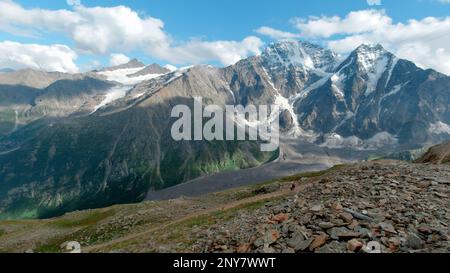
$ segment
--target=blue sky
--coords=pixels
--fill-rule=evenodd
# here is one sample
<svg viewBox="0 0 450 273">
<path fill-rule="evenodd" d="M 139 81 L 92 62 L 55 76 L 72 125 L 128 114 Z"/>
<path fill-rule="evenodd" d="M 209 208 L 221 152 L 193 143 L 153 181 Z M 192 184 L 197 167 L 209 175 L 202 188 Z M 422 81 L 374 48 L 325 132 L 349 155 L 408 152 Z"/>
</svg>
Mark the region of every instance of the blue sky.
<svg viewBox="0 0 450 273">
<path fill-rule="evenodd" d="M 411 59 L 424 67 L 431 67 L 450 74 L 450 39 L 446 35 L 450 30 L 450 2 L 443 0 L 382 0 L 380 5 L 369 5 L 367 0 L 317 0 L 313 1 L 289 0 L 272 1 L 268 0 L 230 0 L 226 1 L 196 0 L 150 0 L 146 1 L 130 0 L 83 0 L 79 4 L 73 0 L 70 5 L 64 0 L 41 1 L 23 0 L 0 0 L 0 4 L 9 4 L 6 8 L 0 9 L 0 50 L 6 46 L 11 55 L 17 55 L 16 60 L 0 55 L 0 67 L 10 66 L 16 67 L 38 65 L 47 70 L 82 70 L 108 65 L 116 55 L 113 63 L 136 57 L 147 62 L 170 63 L 179 66 L 194 63 L 210 63 L 216 65 L 228 65 L 241 58 L 258 53 L 268 42 L 285 39 L 303 39 L 313 41 L 345 55 L 360 42 L 374 43 L 378 42 L 402 57 Z M 29 49 L 28 44 L 47 46 L 64 44 L 67 48 L 47 48 L 59 54 L 46 53 L 48 57 L 74 63 L 59 64 L 39 60 L 32 62 L 36 49 Z M 103 16 L 103 12 L 115 12 L 118 6 L 124 6 L 128 9 L 113 17 Z M 328 33 L 322 29 L 330 28 L 330 22 L 338 28 Z M 133 31 L 137 23 L 142 25 L 141 33 Z M 136 15 L 133 22 L 127 22 L 128 14 Z M 362 29 L 357 25 L 365 25 L 365 17 L 370 26 Z M 283 35 L 274 35 L 275 31 L 281 31 Z M 112 36 L 118 36 L 116 40 L 108 41 Z M 421 51 L 420 56 L 414 56 L 416 51 Z M 55 12 L 64 10 L 68 15 Z M 1 45 L 8 41 L 16 44 Z M 41 54 L 46 47 L 38 49 Z M 110 7 L 102 10 L 97 7 Z M 109 25 L 108 20 L 115 21 Z"/>
</svg>

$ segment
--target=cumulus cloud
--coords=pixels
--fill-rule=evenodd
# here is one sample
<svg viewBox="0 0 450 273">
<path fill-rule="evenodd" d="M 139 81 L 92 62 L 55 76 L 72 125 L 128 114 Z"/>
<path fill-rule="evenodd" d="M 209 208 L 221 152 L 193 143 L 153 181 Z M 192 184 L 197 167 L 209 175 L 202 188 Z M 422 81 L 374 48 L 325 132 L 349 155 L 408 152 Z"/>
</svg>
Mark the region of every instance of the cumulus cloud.
<svg viewBox="0 0 450 273">
<path fill-rule="evenodd" d="M 9 41 L 0 42 L 0 67 L 17 69 L 28 68 L 40 69 L 48 71 L 71 72 L 71 73 L 78 72 L 78 68 L 74 62 L 78 55 L 73 50 L 66 46 L 57 44 L 53 45 L 23 44 Z"/>
<path fill-rule="evenodd" d="M 344 54 L 348 53 L 363 43 L 379 43 L 399 57 L 413 61 L 418 65 L 424 68 L 433 68 L 443 73 L 450 74 L 450 17 L 443 18 L 427 17 L 420 20 L 411 19 L 406 22 L 402 22 L 394 23 L 391 17 L 388 16 L 384 10 L 363 10 L 351 12 L 344 17 L 334 16 L 329 17 L 325 16 L 320 17 L 298 18 L 293 20 L 294 26 L 299 30 L 298 35 L 304 39 L 313 39 L 322 41 L 329 48 L 339 53 Z"/>
<path fill-rule="evenodd" d="M 115 66 L 119 65 L 124 64 L 130 61 L 130 58 L 123 54 L 111 54 L 110 57 L 110 64 L 111 66 Z"/>
<path fill-rule="evenodd" d="M 364 10 L 360 11 L 354 11 L 349 13 L 346 17 L 342 18 L 338 16 L 326 17 L 328 16 L 316 17 L 310 17 L 307 19 L 293 19 L 294 24 L 300 31 L 302 36 L 306 37 L 321 38 L 327 38 L 336 34 L 351 34 L 375 31 L 379 29 L 384 28 L 392 24 L 392 19 L 386 15 L 384 11 L 376 10 Z"/>
<path fill-rule="evenodd" d="M 262 35 L 267 36 L 273 39 L 279 40 L 283 40 L 287 39 L 288 40 L 298 38 L 300 37 L 300 35 L 275 29 L 270 27 L 268 27 L 264 26 L 256 30 L 256 32 Z"/>
<path fill-rule="evenodd" d="M 141 18 L 136 12 L 125 6 L 107 7 L 96 7 L 90 8 L 79 5 L 73 5 L 73 10 L 60 10 L 26 9 L 14 2 L 7 0 L 0 0 L 0 29 L 17 34 L 14 30 L 19 28 L 27 30 L 36 36 L 48 32 L 56 32 L 68 35 L 75 43 L 78 49 L 88 52 L 98 54 L 104 54 L 111 50 L 117 49 L 126 50 L 145 45 L 150 47 L 155 46 L 161 46 L 168 43 L 168 36 L 163 30 L 164 25 L 162 21 L 153 17 Z M 70 1 L 70 3 L 75 3 L 78 1 Z"/>
<path fill-rule="evenodd" d="M 180 46 L 174 47 L 166 51 L 168 55 L 164 54 L 164 58 L 174 63 L 188 63 L 186 62 L 198 63 L 207 62 L 215 59 L 225 65 L 229 65 L 233 64 L 247 56 L 260 54 L 260 49 L 264 43 L 259 38 L 251 36 L 239 41 L 218 41 L 210 42 L 198 40 L 192 40 Z"/>
<path fill-rule="evenodd" d="M 142 17 L 135 11 L 125 6 L 103 7 L 84 7 L 80 1 L 68 0 L 68 4 L 72 5 L 72 10 L 27 9 L 11 0 L 0 0 L 0 29 L 18 35 L 40 36 L 49 33 L 57 33 L 66 35 L 73 40 L 77 51 L 81 53 L 100 54 L 108 54 L 112 52 L 127 52 L 135 50 L 142 50 L 156 58 L 179 63 L 192 63 L 204 61 L 219 61 L 225 64 L 233 63 L 237 58 L 242 58 L 259 51 L 254 46 L 263 44 L 257 37 L 249 37 L 241 41 L 189 41 L 175 46 L 176 42 L 172 40 L 169 34 L 164 31 L 164 21 L 148 16 Z"/>
</svg>

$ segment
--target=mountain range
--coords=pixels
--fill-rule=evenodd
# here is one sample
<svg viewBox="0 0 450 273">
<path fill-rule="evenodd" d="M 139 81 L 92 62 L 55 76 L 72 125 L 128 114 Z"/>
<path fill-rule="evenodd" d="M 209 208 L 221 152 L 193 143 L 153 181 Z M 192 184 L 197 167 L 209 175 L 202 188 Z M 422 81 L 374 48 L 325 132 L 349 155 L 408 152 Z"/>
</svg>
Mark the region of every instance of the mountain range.
<svg viewBox="0 0 450 273">
<path fill-rule="evenodd" d="M 39 218 L 55 216 L 70 211 L 140 201 L 145 197 L 148 190 L 166 188 L 203 175 L 258 166 L 278 158 L 282 153 L 264 153 L 259 151 L 259 143 L 250 141 L 174 142 L 170 136 L 170 128 L 175 119 L 169 118 L 172 106 L 183 103 L 192 107 L 192 98 L 202 96 L 205 104 L 227 105 L 276 104 L 281 108 L 280 124 L 284 137 L 326 149 L 348 149 L 375 153 L 384 149 L 391 151 L 418 148 L 450 139 L 450 77 L 430 69 L 421 69 L 411 62 L 397 57 L 379 45 L 361 45 L 345 58 L 331 51 L 305 41 L 285 41 L 269 45 L 260 55 L 247 58 L 225 68 L 201 65 L 171 70 L 155 64 L 147 66 L 137 60 L 118 66 L 80 74 L 46 72 L 27 69 L 0 74 L 0 218 Z"/>
</svg>

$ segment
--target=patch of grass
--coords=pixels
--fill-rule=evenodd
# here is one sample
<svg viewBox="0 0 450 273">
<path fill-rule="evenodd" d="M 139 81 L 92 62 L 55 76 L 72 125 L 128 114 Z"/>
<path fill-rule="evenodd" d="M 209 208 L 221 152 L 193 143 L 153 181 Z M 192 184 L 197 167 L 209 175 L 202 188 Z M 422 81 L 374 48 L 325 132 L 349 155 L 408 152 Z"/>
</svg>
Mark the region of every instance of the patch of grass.
<svg viewBox="0 0 450 273">
<path fill-rule="evenodd" d="M 0 237 L 2 237 L 5 233 L 5 231 L 1 229 L 0 230 Z"/>
<path fill-rule="evenodd" d="M 277 200 L 283 197 L 276 197 L 278 198 L 274 198 L 263 200 L 258 201 L 241 205 L 226 211 L 225 212 L 229 213 L 233 213 L 237 212 L 241 210 L 255 210 L 260 208 L 264 206 L 267 202 Z"/>
<path fill-rule="evenodd" d="M 313 178 L 322 176 L 338 170 L 342 169 L 348 165 L 343 164 L 339 164 L 325 170 L 313 172 L 305 172 L 277 179 L 275 179 L 267 181 L 257 184 L 253 185 L 253 188 L 256 189 L 260 188 L 262 186 L 275 183 L 283 183 L 302 180 L 300 179 L 305 178 Z"/>
<path fill-rule="evenodd" d="M 339 170 L 348 165 L 336 165 L 328 169 L 320 171 L 312 172 L 305 172 L 294 175 L 281 178 L 277 179 L 274 179 L 251 185 L 244 186 L 237 188 L 225 190 L 221 192 L 211 194 L 208 196 L 213 196 L 216 198 L 222 197 L 227 199 L 228 201 L 233 200 L 240 200 L 258 195 L 269 193 L 278 190 L 280 185 L 284 183 L 301 180 L 303 178 L 310 178 L 319 177 L 330 173 L 334 171 Z"/>
<path fill-rule="evenodd" d="M 35 251 L 33 252 L 40 253 L 57 253 L 61 252 L 60 245 L 50 244 L 48 245 L 42 245 L 33 250 Z"/>
<path fill-rule="evenodd" d="M 310 178 L 319 177 L 330 173 L 334 171 L 342 169 L 342 168 L 347 165 L 336 165 L 326 170 L 314 172 L 307 172 L 298 174 L 291 176 L 285 177 L 277 180 L 277 181 L 282 182 L 288 182 L 301 180 L 303 178 Z"/>
<path fill-rule="evenodd" d="M 103 238 L 100 240 L 98 235 L 94 232 L 91 233 L 89 228 L 84 229 L 73 233 L 64 235 L 64 236 L 54 238 L 37 247 L 34 252 L 41 253 L 59 253 L 65 251 L 59 247 L 65 242 L 74 241 L 79 241 L 85 240 L 83 244 L 87 245 L 91 245 L 100 242 L 107 241 L 113 238 L 114 232 L 108 232 L 108 237 Z"/>
<path fill-rule="evenodd" d="M 152 239 L 156 240 L 158 245 L 168 244 L 177 245 L 177 249 L 172 249 L 172 251 L 179 252 L 191 251 L 190 248 L 199 238 L 192 233 L 192 229 L 195 227 L 203 230 L 218 223 L 230 221 L 238 216 L 238 212 L 244 210 L 249 210 L 247 211 L 255 210 L 264 206 L 269 200 L 263 200 L 246 204 L 227 210 L 218 211 L 208 214 L 192 218 L 169 226 L 152 234 Z M 138 245 L 142 242 L 143 238 L 139 238 L 139 240 L 135 239 L 117 244 L 109 250 L 128 248 L 134 245 Z M 145 252 L 156 252 L 158 249 L 146 249 Z M 270 199 L 272 201 L 282 197 Z"/>
<path fill-rule="evenodd" d="M 186 228 L 191 228 L 195 226 L 210 226 L 220 221 L 227 221 L 232 219 L 236 216 L 239 211 L 244 210 L 255 210 L 260 208 L 264 206 L 267 202 L 267 200 L 262 200 L 255 202 L 241 205 L 234 208 L 222 211 L 217 211 L 210 214 L 200 216 L 184 221 L 173 226 L 175 229 Z M 269 201 L 275 200 L 274 198 Z"/>
<path fill-rule="evenodd" d="M 114 215 L 115 212 L 112 208 L 111 210 L 103 211 L 97 212 L 99 211 L 92 212 L 85 216 L 83 215 L 81 218 L 77 219 L 59 219 L 52 222 L 52 226 L 53 225 L 60 228 L 71 228 L 78 227 L 91 226 L 113 215 Z"/>
</svg>

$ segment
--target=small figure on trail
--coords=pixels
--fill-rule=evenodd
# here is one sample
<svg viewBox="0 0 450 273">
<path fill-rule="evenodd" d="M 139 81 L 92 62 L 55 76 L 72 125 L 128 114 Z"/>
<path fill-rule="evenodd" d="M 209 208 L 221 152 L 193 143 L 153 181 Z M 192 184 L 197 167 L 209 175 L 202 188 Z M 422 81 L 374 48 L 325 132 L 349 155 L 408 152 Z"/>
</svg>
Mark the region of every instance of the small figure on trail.
<svg viewBox="0 0 450 273">
<path fill-rule="evenodd" d="M 291 186 L 291 191 L 294 191 L 296 187 L 295 183 L 292 183 Z"/>
</svg>

